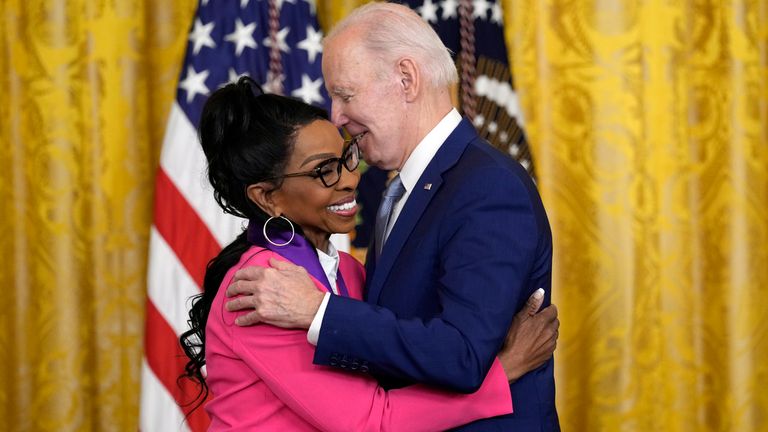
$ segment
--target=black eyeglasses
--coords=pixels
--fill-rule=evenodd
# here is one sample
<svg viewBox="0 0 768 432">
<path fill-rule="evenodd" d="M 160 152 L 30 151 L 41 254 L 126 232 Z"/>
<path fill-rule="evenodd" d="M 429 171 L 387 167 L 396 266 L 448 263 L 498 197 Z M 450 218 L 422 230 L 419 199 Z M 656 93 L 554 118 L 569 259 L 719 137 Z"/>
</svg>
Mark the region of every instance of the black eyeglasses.
<svg viewBox="0 0 768 432">
<path fill-rule="evenodd" d="M 353 172 L 359 166 L 360 158 L 360 153 L 358 145 L 358 141 L 362 136 L 362 134 L 354 137 L 350 140 L 348 140 L 348 144 L 342 153 L 341 157 L 328 159 L 322 162 L 312 170 L 303 172 L 285 174 L 276 178 L 296 177 L 307 176 L 320 179 L 325 187 L 331 187 L 338 183 L 341 177 L 341 170 L 343 165 L 349 172 Z"/>
</svg>

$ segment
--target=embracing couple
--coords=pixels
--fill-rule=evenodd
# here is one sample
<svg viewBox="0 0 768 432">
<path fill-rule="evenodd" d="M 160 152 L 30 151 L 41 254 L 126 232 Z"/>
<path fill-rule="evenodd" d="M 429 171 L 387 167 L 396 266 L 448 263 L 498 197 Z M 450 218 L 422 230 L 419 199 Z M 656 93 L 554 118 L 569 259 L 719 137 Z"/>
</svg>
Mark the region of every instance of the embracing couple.
<svg viewBox="0 0 768 432">
<path fill-rule="evenodd" d="M 558 431 L 552 354 L 556 345 L 559 323 L 555 306 L 550 306 L 552 243 L 549 225 L 537 190 L 524 168 L 486 143 L 452 106 L 450 88 L 458 76 L 450 54 L 431 27 L 406 6 L 373 2 L 358 9 L 334 28 L 324 41 L 323 74 L 332 102 L 332 114 L 290 98 L 268 94 L 246 77 L 213 93 L 205 105 L 198 130 L 216 200 L 226 212 L 249 219 L 248 228 L 207 266 L 203 294 L 196 299 L 190 314 L 191 329 L 181 337 L 189 360 L 186 373 L 214 397 L 205 407 L 211 418 L 211 430 L 439 431 L 453 428 L 469 431 Z M 355 225 L 359 158 L 380 168 L 397 171 L 384 192 L 365 266 L 329 243 L 330 234 L 351 232 Z M 354 138 L 344 141 L 337 128 L 343 128 Z"/>
</svg>

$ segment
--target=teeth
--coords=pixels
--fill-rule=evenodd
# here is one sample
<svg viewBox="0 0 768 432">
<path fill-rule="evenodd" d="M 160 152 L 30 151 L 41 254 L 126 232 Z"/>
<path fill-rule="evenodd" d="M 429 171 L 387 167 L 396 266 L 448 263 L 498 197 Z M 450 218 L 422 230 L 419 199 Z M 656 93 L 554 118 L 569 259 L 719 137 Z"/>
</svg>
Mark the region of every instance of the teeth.
<svg viewBox="0 0 768 432">
<path fill-rule="evenodd" d="M 332 205 L 327 207 L 327 209 L 333 212 L 336 212 L 350 210 L 356 206 L 356 200 L 353 200 L 349 202 L 344 204 L 338 205 Z"/>
</svg>

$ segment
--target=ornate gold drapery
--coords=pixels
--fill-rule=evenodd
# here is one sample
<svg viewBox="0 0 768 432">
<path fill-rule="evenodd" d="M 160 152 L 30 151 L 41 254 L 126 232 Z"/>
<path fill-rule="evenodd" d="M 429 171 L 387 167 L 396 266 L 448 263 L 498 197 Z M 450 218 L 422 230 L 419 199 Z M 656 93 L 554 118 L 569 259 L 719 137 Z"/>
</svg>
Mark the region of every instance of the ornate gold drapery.
<svg viewBox="0 0 768 432">
<path fill-rule="evenodd" d="M 508 44 L 544 199 L 553 226 L 556 250 L 555 300 L 561 310 L 562 328 L 557 357 L 558 405 L 564 430 L 693 430 L 768 431 L 768 362 L 768 269 L 768 58 L 768 7 L 764 1 L 668 3 L 504 0 Z M 0 7 L 0 207 L 0 252 L 6 264 L 0 267 L 0 284 L 9 292 L 9 305 L 0 310 L 0 343 L 7 348 L 0 360 L 0 429 L 12 431 L 137 430 L 139 375 L 143 328 L 147 241 L 150 223 L 153 177 L 195 2 L 186 0 L 131 1 L 5 0 Z M 362 1 L 317 1 L 321 22 L 327 28 Z"/>
<path fill-rule="evenodd" d="M 507 38 L 543 197 L 553 226 L 555 249 L 555 300 L 560 307 L 562 327 L 556 358 L 559 408 L 564 431 L 768 431 L 768 306 L 768 26 L 768 6 L 765 1 L 613 2 L 514 0 L 506 3 Z"/>
<path fill-rule="evenodd" d="M 135 431 L 138 427 L 139 375 L 142 348 L 147 252 L 155 170 L 170 103 L 174 97 L 179 68 L 195 3 L 188 1 L 4 0 L 0 9 L 0 142 L 0 207 L 0 251 L 5 265 L 0 266 L 0 284 L 8 295 L 8 304 L 0 310 L 0 342 L 5 348 L 0 361 L 0 429 L 8 431 Z"/>
</svg>

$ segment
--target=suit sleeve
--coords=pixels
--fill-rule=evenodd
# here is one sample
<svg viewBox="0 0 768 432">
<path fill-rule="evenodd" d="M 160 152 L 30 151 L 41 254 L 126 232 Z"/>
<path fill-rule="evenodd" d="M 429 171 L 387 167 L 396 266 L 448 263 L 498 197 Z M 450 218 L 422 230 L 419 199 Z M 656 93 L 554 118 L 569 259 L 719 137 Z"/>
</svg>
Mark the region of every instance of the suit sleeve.
<svg viewBox="0 0 768 432">
<path fill-rule="evenodd" d="M 452 202 L 439 219 L 418 222 L 431 224 L 439 231 L 439 244 L 434 251 L 423 252 L 437 254 L 439 313 L 429 319 L 400 319 L 387 309 L 351 299 L 335 298 L 329 303 L 324 317 L 314 360 L 316 364 L 334 364 L 339 357 L 366 363 L 373 375 L 398 381 L 427 383 L 462 392 L 473 392 L 480 386 L 502 344 L 515 312 L 540 281 L 533 277 L 542 246 L 541 214 L 537 214 L 527 187 L 516 175 L 500 168 L 478 171 L 463 178 L 459 190 L 449 190 Z M 384 290 L 396 289 L 402 292 L 419 292 L 420 287 L 393 287 L 385 284 Z"/>
<path fill-rule="evenodd" d="M 232 349 L 284 404 L 301 417 L 319 429 L 327 431 L 437 431 L 452 428 L 478 419 L 511 413 L 511 397 L 504 373 L 500 364 L 496 362 L 482 387 L 476 393 L 469 395 L 451 393 L 420 385 L 385 392 L 371 376 L 351 374 L 312 364 L 313 348 L 307 343 L 305 332 L 281 329 L 267 325 L 241 327 L 231 324 L 229 328 L 231 332 Z"/>
</svg>

